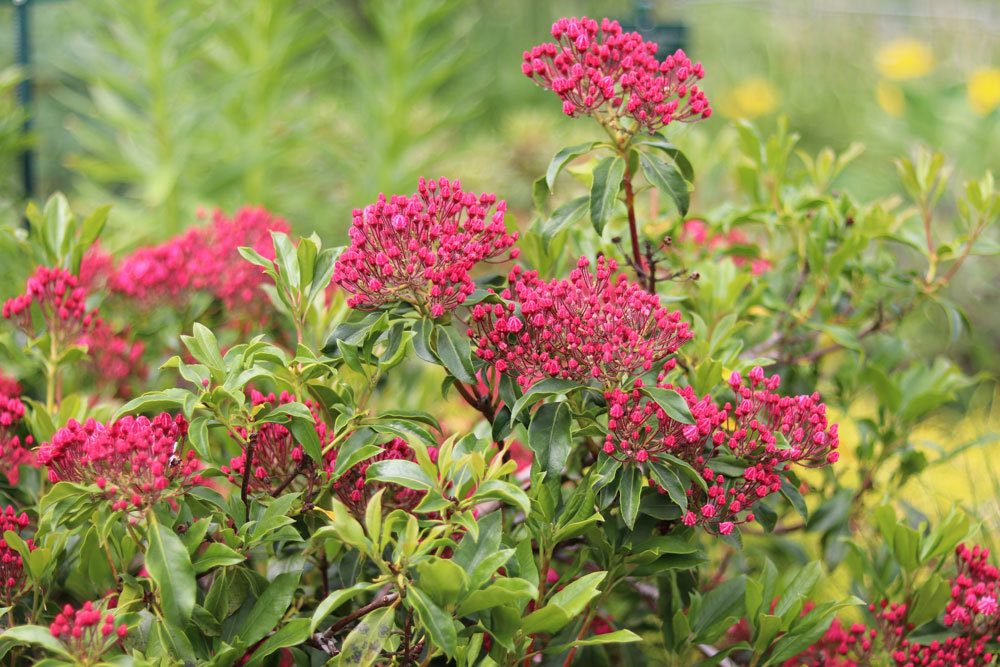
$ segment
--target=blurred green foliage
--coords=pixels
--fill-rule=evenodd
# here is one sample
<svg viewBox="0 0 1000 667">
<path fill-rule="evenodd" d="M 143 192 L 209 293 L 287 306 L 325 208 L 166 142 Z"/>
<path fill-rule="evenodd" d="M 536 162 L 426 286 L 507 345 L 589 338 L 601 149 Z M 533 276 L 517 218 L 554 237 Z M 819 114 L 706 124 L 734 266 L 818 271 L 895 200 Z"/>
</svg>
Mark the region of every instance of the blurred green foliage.
<svg viewBox="0 0 1000 667">
<path fill-rule="evenodd" d="M 301 231 L 314 229 L 327 240 L 341 242 L 353 207 L 364 205 L 381 192 L 410 192 L 418 175 L 460 177 L 472 189 L 498 192 L 523 224 L 530 222 L 531 183 L 555 150 L 582 137 L 580 123 L 564 124 L 549 96 L 525 82 L 516 64 L 522 51 L 546 35 L 545 27 L 558 16 L 587 14 L 633 21 L 637 4 L 626 0 L 491 3 L 484 0 L 255 0 L 230 4 L 201 0 L 63 1 L 33 7 L 40 197 L 63 190 L 84 210 L 113 203 L 105 244 L 114 250 L 162 239 L 193 223 L 198 207 L 232 209 L 243 204 L 263 204 Z M 898 190 L 893 160 L 922 142 L 946 154 L 960 173 L 982 173 L 1000 147 L 1000 43 L 989 37 L 1000 22 L 996 5 L 988 0 L 966 0 L 929 12 L 918 3 L 842 2 L 806 7 L 791 1 L 771 3 L 649 2 L 653 20 L 688 27 L 688 52 L 706 65 L 706 89 L 718 114 L 711 120 L 672 138 L 700 166 L 693 215 L 730 200 L 740 189 L 727 165 L 740 158 L 734 120 L 751 119 L 768 132 L 781 114 L 800 135 L 799 147 L 811 153 L 826 145 L 840 151 L 856 140 L 867 148 L 837 185 L 868 199 Z M 0 76 L 0 165 L 0 208 L 16 198 L 17 113 L 13 106 L 13 69 Z M 975 260 L 950 289 L 954 299 L 967 307 L 995 296 L 995 269 Z M 984 341 L 956 354 L 971 363 L 990 364 L 997 345 Z M 971 307 L 971 317 L 981 330 L 996 330 L 996 314 Z M 12 29 L 0 31 L 0 65 L 13 62 Z M 14 21 L 10 7 L 2 7 L 0 24 Z"/>
</svg>

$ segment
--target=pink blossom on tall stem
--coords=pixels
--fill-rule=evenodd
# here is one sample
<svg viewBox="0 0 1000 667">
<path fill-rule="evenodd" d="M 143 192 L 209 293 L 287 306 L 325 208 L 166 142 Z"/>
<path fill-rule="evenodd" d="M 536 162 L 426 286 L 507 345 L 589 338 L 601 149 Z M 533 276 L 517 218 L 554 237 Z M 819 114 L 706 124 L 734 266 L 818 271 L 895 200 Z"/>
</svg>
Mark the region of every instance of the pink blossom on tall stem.
<svg viewBox="0 0 1000 667">
<path fill-rule="evenodd" d="M 95 382 L 99 385 L 110 389 L 118 398 L 125 398 L 132 395 L 132 382 L 136 380 L 144 380 L 148 377 L 149 369 L 142 359 L 145 349 L 144 342 L 130 338 L 127 329 L 116 334 L 109 324 L 99 316 L 93 320 L 93 326 L 78 340 L 79 344 L 86 347 Z"/>
<path fill-rule="evenodd" d="M 29 518 L 25 512 L 18 513 L 13 506 L 9 505 L 0 510 L 0 603 L 6 606 L 12 606 L 17 599 L 25 592 L 28 584 L 22 554 L 10 547 L 3 536 L 8 530 L 19 535 L 29 524 Z M 29 551 L 33 551 L 35 546 L 32 538 L 26 538 L 25 542 Z"/>
<path fill-rule="evenodd" d="M 561 378 L 584 382 L 594 380 L 605 387 L 614 387 L 638 373 L 645 372 L 676 351 L 692 334 L 678 311 L 667 311 L 657 297 L 618 273 L 615 260 L 599 257 L 593 271 L 588 258 L 581 258 L 567 280 L 542 281 L 534 271 L 525 272 L 516 266 L 509 274 L 509 287 L 500 294 L 505 303 L 479 303 L 472 310 L 472 326 L 467 330 L 476 347 L 476 354 L 499 371 L 514 375 L 523 389 L 544 378 Z"/>
<path fill-rule="evenodd" d="M 411 304 L 432 317 L 438 317 L 460 306 L 475 289 L 470 272 L 477 263 L 517 258 L 518 249 L 512 248 L 519 234 L 508 234 L 503 221 L 507 203 L 490 193 L 478 195 L 463 191 L 459 182 L 442 178 L 436 181 L 420 178 L 418 192 L 411 196 L 393 195 L 390 199 L 381 194 L 376 203 L 354 211 L 352 225 L 349 231 L 351 245 L 339 256 L 332 281 L 352 294 L 347 304 L 355 308 L 376 308 L 402 301 Z"/>
<path fill-rule="evenodd" d="M 303 449 L 286 426 L 274 423 L 265 423 L 257 430 L 252 461 L 253 472 L 248 483 L 248 490 L 254 493 L 274 494 L 287 488 L 300 489 L 304 485 L 310 488 L 317 480 L 317 471 Z M 223 465 L 220 469 L 232 483 L 241 486 L 245 472 L 246 451 L 242 451 L 238 456 L 232 458 L 228 465 Z M 296 402 L 295 396 L 283 391 L 278 397 L 273 393 L 265 395 L 256 390 L 251 390 L 250 396 L 253 406 L 266 405 L 274 406 Z M 319 413 L 318 407 L 314 402 L 307 400 L 303 402 L 312 413 L 318 438 L 322 446 L 330 442 L 332 438 Z"/>
<path fill-rule="evenodd" d="M 556 41 L 538 45 L 523 53 L 522 72 L 541 86 L 554 92 L 562 100 L 564 113 L 570 116 L 594 114 L 598 120 L 630 133 L 643 129 L 654 133 L 674 121 L 691 122 L 708 118 L 712 112 L 709 102 L 697 83 L 705 76 L 701 63 L 693 63 L 681 49 L 659 61 L 656 57 L 657 43 L 645 41 L 637 32 L 624 32 L 617 21 L 574 18 L 561 18 L 553 24 L 551 34 Z M 620 123 L 624 118 L 629 120 L 629 127 Z"/>
<path fill-rule="evenodd" d="M 382 446 L 383 451 L 354 465 L 332 484 L 334 495 L 357 517 L 363 517 L 369 501 L 380 489 L 386 489 L 382 502 L 384 508 L 401 509 L 409 512 L 418 505 L 427 493 L 388 483 L 366 480 L 367 471 L 371 464 L 386 460 L 402 460 L 415 461 L 414 450 L 401 438 L 397 437 Z M 335 453 L 327 464 L 328 471 L 332 472 L 336 462 Z"/>
<path fill-rule="evenodd" d="M 25 407 L 18 395 L 6 395 L 3 389 L 15 389 L 19 392 L 20 388 L 15 381 L 12 386 L 0 387 L 0 470 L 5 476 L 11 486 L 16 486 L 20 482 L 20 465 L 34 465 L 35 458 L 29 447 L 34 443 L 31 435 L 26 436 L 23 442 L 16 431 L 18 423 L 23 419 L 25 412 Z"/>
<path fill-rule="evenodd" d="M 203 465 L 192 450 L 180 457 L 189 424 L 180 414 L 174 417 L 167 413 L 161 413 L 151 420 L 143 416 L 137 417 L 127 416 L 107 425 L 89 418 L 83 425 L 72 419 L 38 450 L 38 461 L 49 468 L 48 478 L 51 482 L 67 481 L 97 486 L 102 496 L 109 501 L 112 511 L 137 512 L 164 501 L 176 508 L 176 498 L 203 482 L 198 471 Z"/>
<path fill-rule="evenodd" d="M 39 334 L 35 329 L 32 316 L 32 304 L 36 305 L 41 314 L 47 333 L 53 338 L 58 349 L 72 343 L 91 326 L 94 315 L 86 311 L 85 301 L 86 295 L 76 276 L 61 268 L 39 266 L 27 282 L 25 293 L 7 300 L 2 309 L 3 317 L 10 320 L 30 338 Z"/>
<path fill-rule="evenodd" d="M 140 248 L 124 259 L 109 283 L 112 291 L 135 300 L 144 305 L 153 306 L 166 302 L 186 301 L 196 292 L 205 292 L 220 300 L 229 313 L 251 318 L 261 316 L 269 306 L 265 295 L 260 288 L 267 278 L 261 269 L 243 260 L 238 251 L 238 247 L 249 246 L 271 260 L 274 256 L 270 235 L 272 231 L 289 233 L 290 227 L 286 221 L 259 207 L 243 207 L 231 218 L 216 210 L 209 225 L 189 229 L 182 234 L 158 245 Z"/>
<path fill-rule="evenodd" d="M 62 643 L 66 650 L 78 664 L 86 665 L 97 664 L 102 656 L 115 644 L 120 644 L 127 634 L 127 625 L 116 622 L 115 614 L 110 611 L 111 606 L 109 602 L 96 602 L 87 601 L 77 610 L 72 605 L 66 604 L 50 625 L 50 633 Z"/>
</svg>

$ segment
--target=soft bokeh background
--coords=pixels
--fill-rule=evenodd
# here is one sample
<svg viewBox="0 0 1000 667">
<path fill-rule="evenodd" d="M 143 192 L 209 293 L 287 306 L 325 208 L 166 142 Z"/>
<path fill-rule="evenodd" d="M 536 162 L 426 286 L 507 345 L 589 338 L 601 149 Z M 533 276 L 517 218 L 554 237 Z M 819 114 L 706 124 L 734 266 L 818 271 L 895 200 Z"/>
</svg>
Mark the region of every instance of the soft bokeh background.
<svg viewBox="0 0 1000 667">
<path fill-rule="evenodd" d="M 288 219 L 296 230 L 342 242 L 352 207 L 369 203 L 380 192 L 411 192 L 419 175 L 460 177 L 469 188 L 491 190 L 509 200 L 521 225 L 531 220 L 531 184 L 558 148 L 590 136 L 591 124 L 566 122 L 552 97 L 519 73 L 521 51 L 548 38 L 548 26 L 558 16 L 587 14 L 683 32 L 685 49 L 708 71 L 704 86 L 717 112 L 710 121 L 671 133 L 697 167 L 692 215 L 732 198 L 736 135 L 731 122 L 749 118 L 768 132 L 784 114 L 807 152 L 861 142 L 867 149 L 840 184 L 863 199 L 900 190 L 892 160 L 922 143 L 946 153 L 956 173 L 972 178 L 1000 165 L 1000 7 L 996 0 L 837 0 L 629 2 L 496 0 L 242 0 L 234 3 L 211 0 L 31 0 L 37 123 L 30 143 L 38 155 L 38 198 L 61 189 L 82 212 L 104 203 L 114 204 L 106 246 L 115 251 L 164 238 L 195 222 L 198 209 L 261 204 Z M 986 383 L 966 410 L 945 414 L 913 438 L 933 453 L 983 441 L 908 486 L 912 500 L 944 506 L 958 502 L 995 516 L 999 468 L 990 462 L 991 433 L 999 428 L 993 385 Z M 998 371 L 1000 282 L 994 258 L 971 260 L 952 290 L 972 318 L 974 336 L 947 351 L 969 374 Z M 14 11 L 8 1 L 0 9 L 0 215 L 14 219 L 23 205 L 17 158 L 23 144 L 13 86 L 26 72 L 14 68 Z M 951 343 L 928 337 L 925 345 L 935 353 Z"/>
</svg>

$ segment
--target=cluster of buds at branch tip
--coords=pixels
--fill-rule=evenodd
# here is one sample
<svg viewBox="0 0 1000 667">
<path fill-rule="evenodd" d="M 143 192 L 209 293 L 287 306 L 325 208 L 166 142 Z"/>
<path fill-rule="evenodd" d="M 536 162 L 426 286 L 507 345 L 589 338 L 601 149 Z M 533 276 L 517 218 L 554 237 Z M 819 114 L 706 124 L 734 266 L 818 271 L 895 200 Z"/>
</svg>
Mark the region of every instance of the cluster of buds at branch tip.
<svg viewBox="0 0 1000 667">
<path fill-rule="evenodd" d="M 25 512 L 18 513 L 13 506 L 8 505 L 0 511 L 0 603 L 10 607 L 27 589 L 27 579 L 22 554 L 11 547 L 3 536 L 8 530 L 19 535 L 29 524 L 29 518 Z M 33 551 L 35 546 L 32 538 L 26 538 L 25 542 L 29 551 Z"/>
<path fill-rule="evenodd" d="M 354 308 L 375 308 L 401 301 L 408 303 L 433 317 L 439 317 L 461 305 L 476 290 L 470 272 L 480 262 L 502 261 L 518 257 L 518 249 L 513 247 L 519 234 L 508 234 L 504 222 L 506 202 L 489 193 L 479 195 L 461 190 L 460 182 L 442 178 L 436 181 L 420 178 L 418 192 L 411 196 L 395 195 L 391 197 L 380 195 L 376 203 L 353 212 L 353 222 L 349 232 L 351 244 L 338 258 L 333 278 L 335 283 L 353 295 L 347 303 Z"/>
<path fill-rule="evenodd" d="M 656 132 L 673 122 L 693 122 L 711 117 L 712 109 L 698 82 L 705 76 L 701 63 L 692 62 L 681 49 L 661 60 L 656 58 L 657 44 L 643 39 L 638 32 L 624 32 L 618 22 L 606 18 L 599 21 L 583 18 L 561 18 L 553 24 L 551 34 L 555 41 L 534 46 L 523 54 L 522 72 L 541 86 L 554 92 L 562 101 L 564 114 L 571 116 L 591 115 L 614 130 L 632 134 L 641 130 Z"/>
<path fill-rule="evenodd" d="M 38 450 L 38 461 L 49 468 L 49 480 L 53 482 L 64 481 L 95 485 L 114 511 L 139 512 L 164 500 L 175 508 L 176 498 L 203 481 L 199 473 L 202 463 L 191 449 L 183 456 L 178 456 L 187 433 L 188 423 L 180 414 L 175 417 L 163 412 L 152 419 L 127 416 L 107 425 L 89 418 L 83 425 L 72 419 Z"/>
<path fill-rule="evenodd" d="M 646 372 L 675 352 L 692 336 L 687 323 L 682 321 L 680 312 L 664 309 L 657 297 L 617 272 L 617 263 L 612 259 L 599 257 L 593 270 L 589 258 L 580 259 L 567 280 L 542 281 L 536 272 L 514 267 L 509 276 L 509 287 L 499 295 L 503 302 L 477 304 L 472 311 L 472 325 L 467 332 L 476 347 L 476 354 L 499 371 L 512 374 L 523 389 L 544 378 L 572 379 L 581 382 L 596 381 L 604 387 L 614 387 L 638 373 Z"/>
</svg>

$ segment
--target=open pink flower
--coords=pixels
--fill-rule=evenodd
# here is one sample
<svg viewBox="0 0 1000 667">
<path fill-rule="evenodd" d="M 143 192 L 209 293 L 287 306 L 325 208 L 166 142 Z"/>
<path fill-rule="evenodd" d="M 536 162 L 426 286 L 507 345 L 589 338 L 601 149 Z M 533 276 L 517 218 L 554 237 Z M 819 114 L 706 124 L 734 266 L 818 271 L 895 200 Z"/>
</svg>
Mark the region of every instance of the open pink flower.
<svg viewBox="0 0 1000 667">
<path fill-rule="evenodd" d="M 585 382 L 593 380 L 606 387 L 614 387 L 635 374 L 647 371 L 679 348 L 692 334 L 678 311 L 669 311 L 660 304 L 659 298 L 617 272 L 615 260 L 599 257 L 592 272 L 588 258 L 581 258 L 568 279 L 545 282 L 534 271 L 524 272 L 516 266 L 509 274 L 510 286 L 499 295 L 506 303 L 478 304 L 473 308 L 473 322 L 468 334 L 475 342 L 477 355 L 500 371 L 514 375 L 523 389 L 543 378 L 561 378 Z"/>
<path fill-rule="evenodd" d="M 504 223 L 506 203 L 490 193 L 478 195 L 463 191 L 459 182 L 442 178 L 436 181 L 420 178 L 417 193 L 411 196 L 395 195 L 389 198 L 381 194 L 376 203 L 353 212 L 353 222 L 349 232 L 351 244 L 338 258 L 333 278 L 334 283 L 353 294 L 348 303 L 354 308 L 376 308 L 402 301 L 409 303 L 436 318 L 462 304 L 476 288 L 469 272 L 480 262 L 517 257 L 518 251 L 512 248 L 518 235 L 507 233 Z"/>
</svg>

